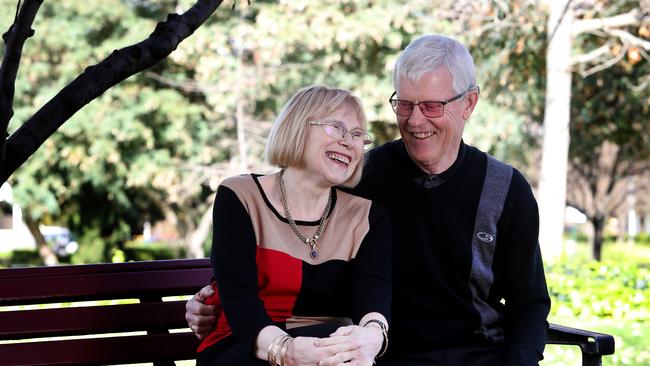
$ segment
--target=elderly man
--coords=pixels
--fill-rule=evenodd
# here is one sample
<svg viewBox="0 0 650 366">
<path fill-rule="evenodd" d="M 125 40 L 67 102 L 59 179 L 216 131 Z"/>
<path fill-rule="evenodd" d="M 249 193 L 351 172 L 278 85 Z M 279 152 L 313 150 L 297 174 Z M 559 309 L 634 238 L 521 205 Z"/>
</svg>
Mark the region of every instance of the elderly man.
<svg viewBox="0 0 650 366">
<path fill-rule="evenodd" d="M 408 45 L 397 60 L 394 71 L 395 92 L 390 99 L 402 138 L 369 151 L 363 179 L 353 192 L 377 202 L 388 210 L 393 228 L 393 316 L 390 329 L 388 353 L 378 361 L 385 365 L 537 365 L 544 348 L 550 303 L 538 241 L 538 209 L 530 187 L 520 172 L 462 141 L 463 128 L 477 105 L 479 94 L 472 57 L 464 46 L 455 40 L 439 35 L 428 35 L 417 39 Z M 188 302 L 186 318 L 199 337 L 204 336 L 214 325 L 211 309 L 201 302 L 211 291 L 208 286 Z"/>
</svg>

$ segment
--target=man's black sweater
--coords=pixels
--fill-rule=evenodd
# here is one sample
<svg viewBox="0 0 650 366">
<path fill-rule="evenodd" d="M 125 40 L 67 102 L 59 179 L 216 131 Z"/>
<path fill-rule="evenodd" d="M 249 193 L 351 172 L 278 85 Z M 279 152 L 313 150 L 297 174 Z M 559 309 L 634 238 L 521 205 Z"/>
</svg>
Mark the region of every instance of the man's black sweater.
<svg viewBox="0 0 650 366">
<path fill-rule="evenodd" d="M 538 208 L 530 187 L 520 172 L 514 169 L 501 217 L 497 224 L 498 235 L 492 268 L 494 280 L 484 301 L 499 314 L 499 320 L 488 329 L 482 328 L 480 312 L 474 307 L 469 281 L 472 268 L 472 240 L 477 209 L 486 173 L 487 155 L 475 148 L 461 143 L 457 160 L 447 171 L 437 175 L 429 175 L 418 168 L 408 155 L 403 142 L 399 139 L 372 150 L 368 155 L 363 179 L 353 192 L 377 202 L 388 210 L 393 230 L 393 305 L 389 352 L 393 355 L 415 353 L 437 348 L 504 342 L 507 348 L 505 364 L 536 365 L 543 352 L 547 325 L 546 319 L 550 306 L 538 241 Z"/>
</svg>

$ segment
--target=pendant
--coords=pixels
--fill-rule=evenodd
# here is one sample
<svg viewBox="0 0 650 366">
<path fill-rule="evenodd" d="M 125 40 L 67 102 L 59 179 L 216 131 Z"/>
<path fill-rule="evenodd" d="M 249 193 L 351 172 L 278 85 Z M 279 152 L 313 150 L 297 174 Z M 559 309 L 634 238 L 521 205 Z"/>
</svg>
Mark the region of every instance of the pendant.
<svg viewBox="0 0 650 366">
<path fill-rule="evenodd" d="M 318 254 L 316 248 L 316 241 L 313 237 L 309 242 L 310 247 L 311 247 L 310 256 L 313 260 L 314 259 L 316 258 Z"/>
</svg>

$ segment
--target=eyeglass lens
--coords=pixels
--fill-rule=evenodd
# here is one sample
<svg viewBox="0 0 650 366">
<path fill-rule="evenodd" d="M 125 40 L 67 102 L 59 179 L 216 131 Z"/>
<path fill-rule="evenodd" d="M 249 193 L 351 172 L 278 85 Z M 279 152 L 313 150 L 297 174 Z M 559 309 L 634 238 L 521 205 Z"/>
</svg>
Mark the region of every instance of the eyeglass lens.
<svg viewBox="0 0 650 366">
<path fill-rule="evenodd" d="M 343 126 L 339 124 L 334 122 L 328 123 L 322 123 L 322 126 L 327 134 L 331 137 L 337 139 L 344 140 L 346 135 L 349 134 L 351 139 L 354 143 L 359 143 L 365 145 L 370 144 L 371 140 L 367 134 L 361 131 L 353 130 L 349 131 Z"/>
<path fill-rule="evenodd" d="M 417 104 L 421 111 L 424 116 L 429 117 L 437 117 L 441 116 L 444 112 L 444 107 L 443 103 L 432 101 L 424 101 Z M 396 100 L 392 102 L 395 113 L 401 116 L 409 116 L 412 114 L 415 104 L 411 102 L 407 101 Z"/>
</svg>

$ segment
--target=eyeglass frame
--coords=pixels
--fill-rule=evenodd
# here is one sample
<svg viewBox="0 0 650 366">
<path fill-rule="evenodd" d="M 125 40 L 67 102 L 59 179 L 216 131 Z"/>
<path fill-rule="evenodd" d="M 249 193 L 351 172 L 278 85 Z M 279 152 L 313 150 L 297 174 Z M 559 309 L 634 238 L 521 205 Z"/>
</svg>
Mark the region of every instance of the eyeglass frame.
<svg viewBox="0 0 650 366">
<path fill-rule="evenodd" d="M 349 134 L 352 142 L 357 143 L 356 139 L 352 132 L 352 131 L 356 129 L 348 130 L 342 122 L 337 120 L 331 120 L 321 121 L 314 120 L 309 121 L 309 125 L 326 126 L 336 127 L 332 124 L 334 124 L 343 129 L 343 134 L 339 137 L 330 135 L 327 131 L 327 129 L 323 128 L 324 131 L 329 137 L 340 140 L 345 140 L 347 134 Z M 367 146 L 373 143 L 373 140 L 367 132 L 359 128 L 358 131 L 362 132 L 361 146 Z"/>
<path fill-rule="evenodd" d="M 422 101 L 416 103 L 406 100 L 397 99 L 393 99 L 397 92 L 396 90 L 388 100 L 390 104 L 392 109 L 397 116 L 404 117 L 410 117 L 416 105 L 418 107 L 423 115 L 428 118 L 436 118 L 440 117 L 444 115 L 445 106 L 450 103 L 455 101 L 461 98 L 474 89 L 480 95 L 480 89 L 478 85 L 473 85 L 463 92 L 455 96 L 443 101 L 432 100 Z M 437 103 L 441 105 L 441 113 L 437 115 L 433 116 L 429 116 L 425 114 L 425 112 L 420 105 L 423 103 Z M 411 111 L 408 115 L 402 115 L 397 113 L 396 106 L 393 102 L 406 102 L 412 104 Z"/>
</svg>

